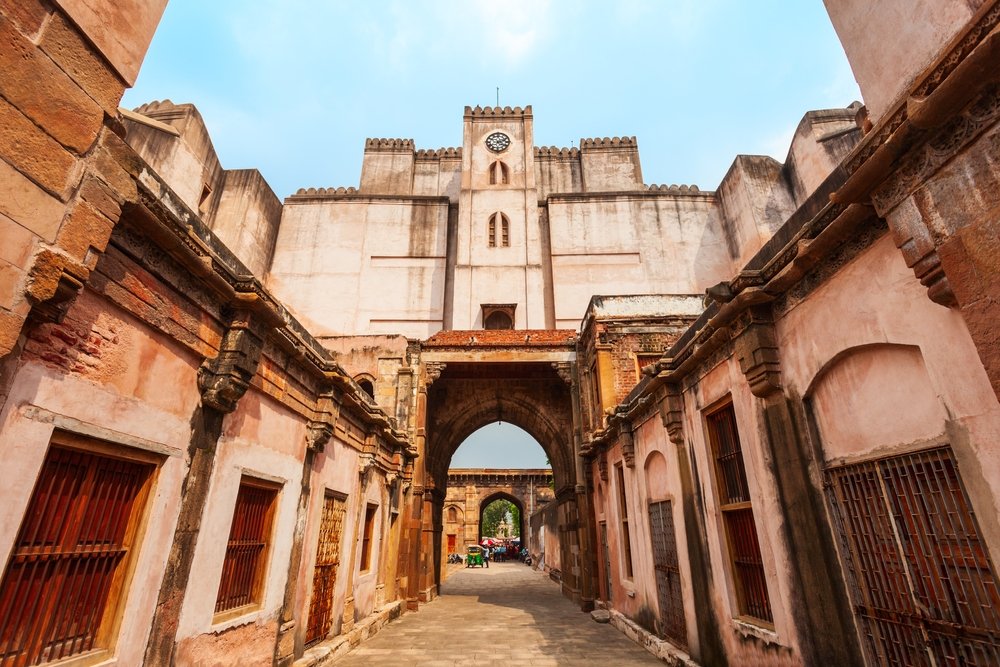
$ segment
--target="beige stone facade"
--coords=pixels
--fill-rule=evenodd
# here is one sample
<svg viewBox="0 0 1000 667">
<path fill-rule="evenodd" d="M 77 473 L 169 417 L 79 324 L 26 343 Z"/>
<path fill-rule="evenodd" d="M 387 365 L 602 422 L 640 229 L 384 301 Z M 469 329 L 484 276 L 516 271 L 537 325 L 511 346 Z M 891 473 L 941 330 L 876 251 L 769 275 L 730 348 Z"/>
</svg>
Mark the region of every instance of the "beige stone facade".
<svg viewBox="0 0 1000 667">
<path fill-rule="evenodd" d="M 584 139 L 573 149 L 534 146 L 531 108 L 466 108 L 458 149 L 419 150 L 407 139 L 366 140 L 359 188 L 307 189 L 280 202 L 256 170 L 224 170 L 194 105 L 156 102 L 128 112 L 116 106 L 137 71 L 164 3 L 0 1 L 0 235 L 0 457 L 6 470 L 0 513 L 0 664 L 316 664 L 327 642 L 353 642 L 438 595 L 448 535 L 471 532 L 452 489 L 464 488 L 464 512 L 507 483 L 449 485 L 451 457 L 467 436 L 489 422 L 511 421 L 536 438 L 551 462 L 552 495 L 524 529 L 536 561 L 581 608 L 609 607 L 620 625 L 670 659 L 710 665 L 993 664 L 1000 662 L 997 565 L 1000 554 L 1000 406 L 998 194 L 1000 190 L 1000 3 L 826 1 L 867 104 L 804 114 L 785 160 L 739 155 L 716 190 L 644 184 L 635 138 Z"/>
</svg>

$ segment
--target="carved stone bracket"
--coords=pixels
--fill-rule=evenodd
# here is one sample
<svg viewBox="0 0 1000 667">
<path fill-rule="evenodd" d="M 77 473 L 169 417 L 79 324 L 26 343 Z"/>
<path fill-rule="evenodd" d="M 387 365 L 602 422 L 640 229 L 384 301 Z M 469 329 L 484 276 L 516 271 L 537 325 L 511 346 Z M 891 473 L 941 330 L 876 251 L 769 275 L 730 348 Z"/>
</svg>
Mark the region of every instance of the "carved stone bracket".
<svg viewBox="0 0 1000 667">
<path fill-rule="evenodd" d="M 597 461 L 599 478 L 604 482 L 608 482 L 608 464 L 606 452 L 601 452 L 596 458 Z"/>
<path fill-rule="evenodd" d="M 33 303 L 32 315 L 36 320 L 60 323 L 91 273 L 86 266 L 77 263 L 65 256 L 54 253 L 48 250 L 42 250 L 37 256 L 29 275 L 26 293 Z"/>
<path fill-rule="evenodd" d="M 340 406 L 334 399 L 334 392 L 326 391 L 318 396 L 314 418 L 310 420 L 307 426 L 307 446 L 309 450 L 318 453 L 323 452 L 326 445 L 334 433 L 336 421 L 339 415 Z"/>
<path fill-rule="evenodd" d="M 572 366 L 572 362 L 552 362 L 551 364 L 552 368 L 556 371 L 561 380 L 567 385 L 571 386 L 573 382 Z"/>
<path fill-rule="evenodd" d="M 683 402 L 679 387 L 675 385 L 667 385 L 663 391 L 659 403 L 661 420 L 671 442 L 677 445 L 683 444 L 684 440 L 683 421 Z"/>
<path fill-rule="evenodd" d="M 264 336 L 262 323 L 257 322 L 248 309 L 233 309 L 230 314 L 228 326 L 224 334 L 218 355 L 214 359 L 205 359 L 198 371 L 198 382 L 204 404 L 221 412 L 228 413 L 234 411 L 239 400 L 247 390 L 259 364 Z"/>
<path fill-rule="evenodd" d="M 634 434 L 629 424 L 623 422 L 621 431 L 623 460 L 627 468 L 634 468 L 635 462 L 635 451 Z"/>
<path fill-rule="evenodd" d="M 780 363 L 779 353 L 771 314 L 769 306 L 755 306 L 742 313 L 731 326 L 731 332 L 734 343 L 734 353 L 740 364 L 740 368 L 747 378 L 752 393 L 759 398 L 765 398 L 781 390 Z"/>
<path fill-rule="evenodd" d="M 446 364 L 442 362 L 426 362 L 424 365 L 424 372 L 426 380 L 425 383 L 428 387 L 435 382 L 446 368 Z"/>
</svg>

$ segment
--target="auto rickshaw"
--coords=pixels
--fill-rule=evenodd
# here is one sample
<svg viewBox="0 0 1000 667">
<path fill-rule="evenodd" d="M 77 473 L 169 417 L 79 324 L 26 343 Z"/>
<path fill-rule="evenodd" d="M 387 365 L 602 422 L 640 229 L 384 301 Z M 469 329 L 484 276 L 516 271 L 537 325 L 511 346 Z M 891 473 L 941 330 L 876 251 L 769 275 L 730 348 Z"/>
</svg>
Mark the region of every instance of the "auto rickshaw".
<svg viewBox="0 0 1000 667">
<path fill-rule="evenodd" d="M 466 567 L 472 567 L 477 565 L 483 567 L 484 565 L 482 548 L 477 545 L 469 545 L 467 548 Z"/>
</svg>

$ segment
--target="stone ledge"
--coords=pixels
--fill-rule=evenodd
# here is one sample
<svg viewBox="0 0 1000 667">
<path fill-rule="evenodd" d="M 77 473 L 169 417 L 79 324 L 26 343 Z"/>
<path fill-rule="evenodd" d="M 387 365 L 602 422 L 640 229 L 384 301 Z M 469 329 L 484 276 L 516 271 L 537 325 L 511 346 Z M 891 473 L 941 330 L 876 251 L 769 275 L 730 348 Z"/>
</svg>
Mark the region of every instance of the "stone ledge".
<svg viewBox="0 0 1000 667">
<path fill-rule="evenodd" d="M 621 632 L 628 638 L 671 667 L 699 667 L 698 663 L 692 660 L 688 654 L 668 641 L 661 639 L 638 625 L 616 610 L 610 609 L 610 624 Z"/>
<path fill-rule="evenodd" d="M 306 650 L 303 656 L 294 662 L 292 667 L 325 667 L 332 664 L 351 650 L 375 635 L 390 622 L 399 618 L 404 612 L 405 601 L 399 600 L 385 605 L 355 625 L 351 631 L 322 642 Z"/>
</svg>

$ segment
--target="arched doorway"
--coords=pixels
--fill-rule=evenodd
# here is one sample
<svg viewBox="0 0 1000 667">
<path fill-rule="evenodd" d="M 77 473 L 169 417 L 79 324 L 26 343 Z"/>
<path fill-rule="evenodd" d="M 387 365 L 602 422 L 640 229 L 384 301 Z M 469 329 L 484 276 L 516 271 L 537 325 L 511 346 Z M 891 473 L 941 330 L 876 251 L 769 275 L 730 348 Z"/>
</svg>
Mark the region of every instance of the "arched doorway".
<svg viewBox="0 0 1000 667">
<path fill-rule="evenodd" d="M 541 343 L 531 343 L 533 332 L 477 332 L 448 332 L 439 350 L 433 339 L 425 342 L 422 357 L 423 370 L 418 387 L 418 457 L 413 478 L 420 481 L 421 496 L 414 497 L 412 512 L 420 521 L 411 521 L 411 570 L 414 576 L 408 585 L 409 605 L 435 597 L 442 579 L 443 515 L 450 463 L 454 454 L 467 437 L 487 424 L 504 421 L 523 429 L 537 441 L 550 461 L 559 539 L 558 550 L 563 593 L 586 607 L 593 603 L 593 570 L 589 515 L 579 453 L 580 431 L 571 391 L 575 346 L 572 332 L 557 344 L 535 332 Z M 503 341 L 503 346 L 497 346 L 491 337 L 502 334 L 524 344 Z M 451 339 L 461 335 L 461 343 L 451 343 Z"/>
</svg>

